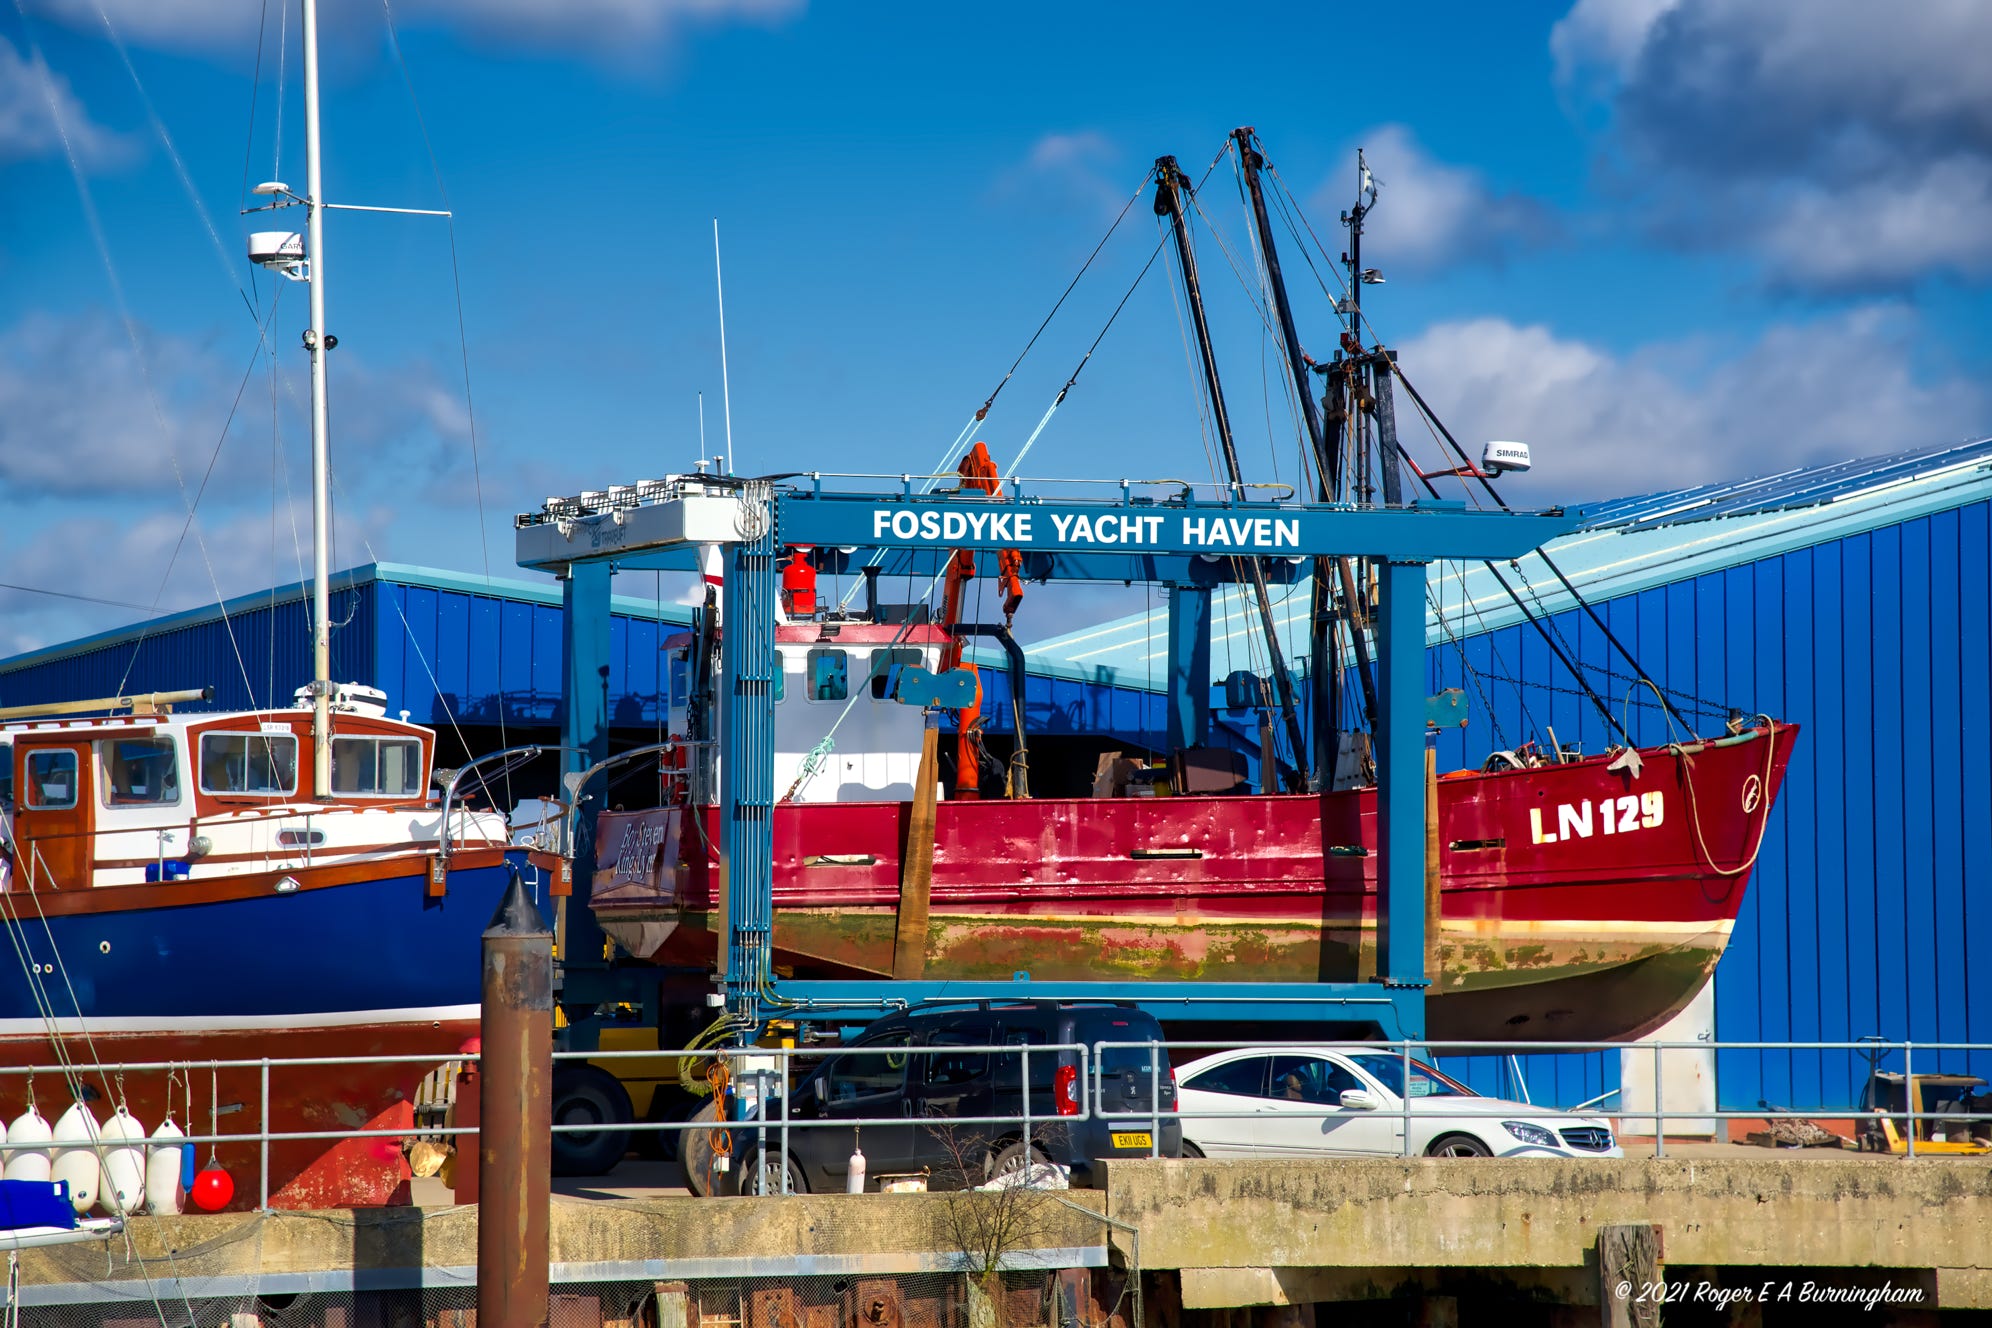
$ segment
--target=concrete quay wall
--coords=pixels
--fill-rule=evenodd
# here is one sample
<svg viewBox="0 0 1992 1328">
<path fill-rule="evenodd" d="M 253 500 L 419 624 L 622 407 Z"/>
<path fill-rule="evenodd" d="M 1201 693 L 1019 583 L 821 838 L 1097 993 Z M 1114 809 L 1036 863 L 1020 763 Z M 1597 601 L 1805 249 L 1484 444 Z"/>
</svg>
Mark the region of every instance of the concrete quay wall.
<svg viewBox="0 0 1992 1328">
<path fill-rule="evenodd" d="M 1137 1266 L 1153 1286 L 1151 1323 L 1233 1308 L 1443 1294 L 1463 1277 L 1485 1279 L 1559 1305 L 1598 1304 L 1600 1232 L 1609 1227 L 1657 1227 L 1657 1258 L 1671 1279 L 1807 1269 L 1923 1287 L 1922 1309 L 1992 1307 L 1992 1164 L 1985 1160 L 1848 1157 L 1583 1160 L 1414 1159 L 1109 1162 L 1103 1188 L 1046 1201 L 1005 1258 L 1011 1267 L 1076 1269 Z M 950 1233 L 948 1195 L 842 1195 L 765 1199 L 555 1199 L 552 1218 L 554 1278 L 566 1283 L 928 1274 L 960 1267 L 962 1242 Z M 476 1209 L 441 1207 L 347 1212 L 202 1215 L 132 1220 L 131 1243 L 22 1252 L 23 1303 L 75 1302 L 141 1276 L 178 1278 L 192 1296 L 467 1284 L 475 1275 Z"/>
</svg>

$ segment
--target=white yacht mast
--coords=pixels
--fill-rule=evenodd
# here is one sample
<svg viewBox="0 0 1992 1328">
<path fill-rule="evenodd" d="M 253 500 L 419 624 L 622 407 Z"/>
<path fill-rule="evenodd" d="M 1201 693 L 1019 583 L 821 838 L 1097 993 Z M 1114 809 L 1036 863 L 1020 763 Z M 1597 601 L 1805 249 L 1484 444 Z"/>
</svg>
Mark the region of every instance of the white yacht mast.
<svg viewBox="0 0 1992 1328">
<path fill-rule="evenodd" d="M 332 793 L 329 568 L 329 431 L 326 354 L 330 347 L 325 331 L 325 289 L 316 0 L 302 0 L 308 237 L 310 326 L 304 339 L 310 356 L 313 508 L 313 797 L 327 800 Z"/>
</svg>

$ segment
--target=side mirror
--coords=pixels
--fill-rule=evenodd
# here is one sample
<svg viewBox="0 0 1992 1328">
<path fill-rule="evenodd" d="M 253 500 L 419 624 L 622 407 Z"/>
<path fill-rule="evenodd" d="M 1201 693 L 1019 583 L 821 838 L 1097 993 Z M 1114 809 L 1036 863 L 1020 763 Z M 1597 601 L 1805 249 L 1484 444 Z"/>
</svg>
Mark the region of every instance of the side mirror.
<svg viewBox="0 0 1992 1328">
<path fill-rule="evenodd" d="M 1378 1102 L 1368 1091 L 1360 1089 L 1349 1089 L 1342 1092 L 1339 1099 L 1341 1107 L 1348 1110 L 1375 1110 L 1378 1106 Z"/>
</svg>

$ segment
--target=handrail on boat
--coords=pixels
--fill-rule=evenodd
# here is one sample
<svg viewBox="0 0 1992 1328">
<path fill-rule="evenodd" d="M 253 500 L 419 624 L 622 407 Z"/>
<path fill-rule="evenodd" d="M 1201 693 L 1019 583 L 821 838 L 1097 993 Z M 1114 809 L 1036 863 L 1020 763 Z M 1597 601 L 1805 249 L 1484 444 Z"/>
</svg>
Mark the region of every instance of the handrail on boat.
<svg viewBox="0 0 1992 1328">
<path fill-rule="evenodd" d="M 479 767 L 494 762 L 504 762 L 499 768 L 486 774 L 478 774 L 477 782 L 488 786 L 489 779 L 500 777 L 547 752 L 586 752 L 584 748 L 553 744 L 528 744 L 498 750 L 472 760 L 450 772 L 441 807 L 442 815 L 438 843 L 438 869 L 446 873 L 454 845 L 454 838 L 451 826 L 451 810 L 464 777 Z"/>
<path fill-rule="evenodd" d="M 695 748 L 716 746 L 713 740 L 674 739 L 629 749 L 609 756 L 579 771 L 572 771 L 562 775 L 562 782 L 569 799 L 563 827 L 563 857 L 575 842 L 576 828 L 574 823 L 579 813 L 582 800 L 579 791 L 598 775 L 610 768 L 649 754 L 672 752 L 682 748 Z"/>
</svg>

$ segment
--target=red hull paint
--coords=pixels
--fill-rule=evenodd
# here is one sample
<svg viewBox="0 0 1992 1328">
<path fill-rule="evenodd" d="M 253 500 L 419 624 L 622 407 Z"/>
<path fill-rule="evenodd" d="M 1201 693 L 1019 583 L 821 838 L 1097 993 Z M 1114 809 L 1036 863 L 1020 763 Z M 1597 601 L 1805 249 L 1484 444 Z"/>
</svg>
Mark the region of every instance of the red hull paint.
<svg viewBox="0 0 1992 1328">
<path fill-rule="evenodd" d="M 1748 867 L 1798 732 L 1779 725 L 1773 738 L 1645 752 L 1642 774 L 1608 771 L 1608 757 L 1533 769 L 1456 775 L 1440 782 L 1442 929 L 1432 1022 L 1451 1036 L 1620 1036 L 1657 1025 L 1686 1002 L 1714 964 L 1740 906 Z M 938 809 L 928 971 L 934 977 L 1006 977 L 1017 967 L 1049 979 L 1112 976 L 1281 980 L 1357 979 L 1374 974 L 1376 790 L 1318 795 L 944 802 Z M 887 973 L 907 803 L 783 804 L 774 815 L 777 968 L 813 976 Z M 639 956 L 677 960 L 709 958 L 717 863 L 702 849 L 721 840 L 716 812 L 696 853 L 677 838 L 678 811 L 604 815 L 593 905 L 610 933 Z M 1534 1020 L 1528 998 L 1473 1012 L 1464 997 L 1539 984 L 1562 984 Z M 1582 1006 L 1603 998 L 1628 1007 L 1594 1015 Z"/>
<path fill-rule="evenodd" d="M 271 1066 L 267 1130 L 279 1133 L 413 1128 L 413 1099 L 423 1077 L 478 1035 L 478 1020 L 473 1017 L 331 1028 L 216 1030 L 193 1032 L 94 1032 L 89 1041 L 100 1064 L 172 1062 L 187 1065 L 171 1093 L 176 1121 L 188 1135 L 259 1133 L 265 1129 L 261 1066 L 209 1070 L 204 1061 L 418 1055 L 434 1059 L 400 1064 Z M 319 1209 L 405 1202 L 409 1172 L 397 1138 L 278 1141 L 270 1144 L 270 1203 L 278 1209 Z M 261 1145 L 246 1142 L 219 1144 L 215 1158 L 235 1183 L 232 1211 L 254 1210 L 259 1203 Z M 167 1071 L 131 1071 L 121 1085 L 131 1110 L 151 1131 L 164 1117 L 167 1105 Z M 0 1038 L 0 1067 L 19 1068 L 55 1063 L 47 1037 Z M 42 1114 L 52 1119 L 67 1106 L 68 1095 L 59 1075 L 44 1072 L 34 1083 Z M 24 1076 L 4 1075 L 7 1117 L 18 1114 L 25 1102 Z M 94 1100 L 90 1106 L 100 1121 L 115 1107 L 116 1081 L 108 1087 L 112 1101 Z M 107 1090 L 96 1071 L 84 1067 L 79 1077 L 98 1094 Z M 65 1050 L 76 1055 L 81 1039 L 65 1036 Z M 209 1145 L 197 1149 L 198 1165 L 208 1166 Z"/>
</svg>

